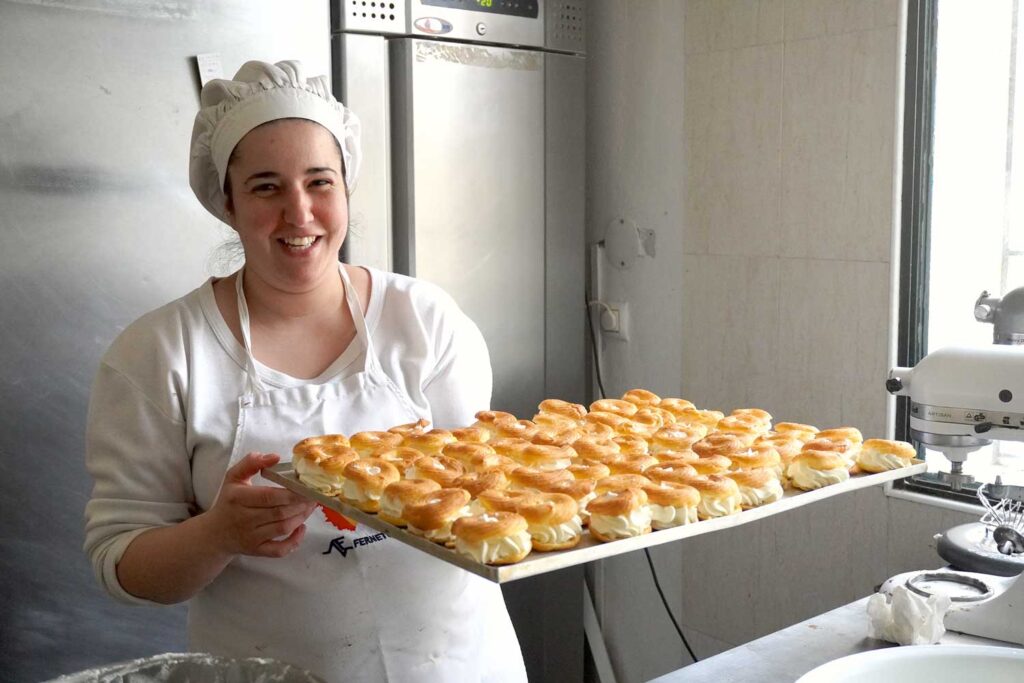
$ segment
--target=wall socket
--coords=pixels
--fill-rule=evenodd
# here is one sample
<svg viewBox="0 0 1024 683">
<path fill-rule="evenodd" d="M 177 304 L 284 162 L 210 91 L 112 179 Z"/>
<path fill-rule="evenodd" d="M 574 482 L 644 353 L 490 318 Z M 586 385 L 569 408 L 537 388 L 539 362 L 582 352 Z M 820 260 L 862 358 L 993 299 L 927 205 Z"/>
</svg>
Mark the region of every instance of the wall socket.
<svg viewBox="0 0 1024 683">
<path fill-rule="evenodd" d="M 623 341 L 629 341 L 629 317 L 628 304 L 625 302 L 607 302 L 607 308 L 602 307 L 600 319 L 601 328 L 607 338 Z"/>
</svg>

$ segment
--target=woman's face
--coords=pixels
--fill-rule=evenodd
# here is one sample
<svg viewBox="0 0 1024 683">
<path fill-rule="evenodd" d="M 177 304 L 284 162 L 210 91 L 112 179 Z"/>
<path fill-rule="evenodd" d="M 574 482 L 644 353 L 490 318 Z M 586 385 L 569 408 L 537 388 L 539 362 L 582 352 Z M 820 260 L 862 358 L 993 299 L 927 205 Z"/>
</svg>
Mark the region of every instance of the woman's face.
<svg viewBox="0 0 1024 683">
<path fill-rule="evenodd" d="M 338 254 L 347 231 L 348 209 L 340 152 L 331 133 L 318 124 L 304 120 L 287 119 L 265 124 L 250 131 L 236 146 L 228 168 L 231 192 L 228 207 L 232 227 L 238 232 L 245 253 L 247 274 L 282 292 L 297 293 L 308 291 L 337 272 Z"/>
</svg>

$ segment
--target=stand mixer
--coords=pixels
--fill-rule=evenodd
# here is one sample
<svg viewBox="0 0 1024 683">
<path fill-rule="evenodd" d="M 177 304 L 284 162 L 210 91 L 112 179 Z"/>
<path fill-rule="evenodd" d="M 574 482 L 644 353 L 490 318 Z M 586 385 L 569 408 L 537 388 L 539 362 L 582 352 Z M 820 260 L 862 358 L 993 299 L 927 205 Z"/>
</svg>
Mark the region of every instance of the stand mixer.
<svg viewBox="0 0 1024 683">
<path fill-rule="evenodd" d="M 917 443 L 939 451 L 951 462 L 951 472 L 945 477 L 955 492 L 974 480 L 962 471 L 968 455 L 995 440 L 1024 441 L 1024 287 L 1012 291 L 1000 299 L 983 292 L 975 304 L 975 320 L 994 324 L 993 345 L 988 347 L 945 347 L 929 354 L 913 368 L 893 367 L 885 384 L 889 393 L 910 398 L 910 437 Z M 953 605 L 945 618 L 946 629 L 1024 645 L 1024 581 L 1020 577 L 943 570 L 939 572 L 911 572 L 888 579 L 882 590 L 904 583 L 922 595 L 940 591 L 952 596 Z M 991 528 L 1000 552 L 1011 556 L 1024 550 L 1024 515 L 1019 514 L 1021 506 L 1004 500 L 995 505 L 989 503 L 982 486 L 978 495 L 987 509 L 983 522 Z"/>
</svg>

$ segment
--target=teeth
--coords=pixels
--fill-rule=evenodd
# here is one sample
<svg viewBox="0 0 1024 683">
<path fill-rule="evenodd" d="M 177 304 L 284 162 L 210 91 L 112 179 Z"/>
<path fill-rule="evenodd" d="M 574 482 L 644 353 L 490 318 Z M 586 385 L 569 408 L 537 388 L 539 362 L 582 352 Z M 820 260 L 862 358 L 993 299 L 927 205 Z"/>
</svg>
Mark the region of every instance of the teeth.
<svg viewBox="0 0 1024 683">
<path fill-rule="evenodd" d="M 313 236 L 302 237 L 286 238 L 283 240 L 287 245 L 297 247 L 309 247 L 317 238 Z"/>
</svg>

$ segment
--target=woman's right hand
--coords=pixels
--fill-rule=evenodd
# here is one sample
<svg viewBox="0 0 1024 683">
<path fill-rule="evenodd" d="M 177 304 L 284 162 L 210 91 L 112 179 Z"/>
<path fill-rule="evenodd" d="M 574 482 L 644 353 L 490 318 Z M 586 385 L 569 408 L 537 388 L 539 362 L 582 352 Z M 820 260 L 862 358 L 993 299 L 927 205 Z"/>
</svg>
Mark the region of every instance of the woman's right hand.
<svg viewBox="0 0 1024 683">
<path fill-rule="evenodd" d="M 218 497 L 211 509 L 204 514 L 214 543 L 222 552 L 232 555 L 239 554 L 268 557 L 283 557 L 295 550 L 301 542 L 305 532 L 304 522 L 315 509 L 317 504 L 284 488 L 252 485 L 251 479 L 263 469 L 273 466 L 281 459 L 275 454 L 250 453 L 227 471 Z"/>
</svg>

